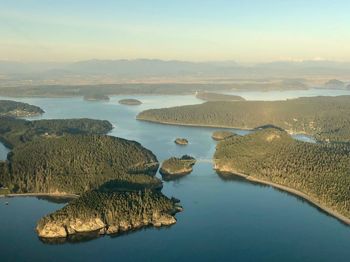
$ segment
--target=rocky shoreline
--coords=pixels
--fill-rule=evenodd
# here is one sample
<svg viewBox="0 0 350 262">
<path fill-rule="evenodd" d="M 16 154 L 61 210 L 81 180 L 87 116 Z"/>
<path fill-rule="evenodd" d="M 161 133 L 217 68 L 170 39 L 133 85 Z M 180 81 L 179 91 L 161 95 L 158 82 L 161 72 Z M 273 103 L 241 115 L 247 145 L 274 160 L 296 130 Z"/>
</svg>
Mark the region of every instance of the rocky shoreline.
<svg viewBox="0 0 350 262">
<path fill-rule="evenodd" d="M 109 193 L 95 192 L 90 192 L 85 194 L 79 198 L 70 202 L 67 206 L 41 219 L 36 228 L 39 237 L 51 239 L 58 238 L 67 238 L 79 234 L 90 233 L 95 232 L 99 235 L 109 235 L 123 233 L 129 231 L 151 226 L 156 227 L 169 226 L 176 223 L 175 214 L 183 210 L 177 199 L 173 198 L 170 199 L 159 192 L 146 190 L 145 192 L 115 192 Z"/>
</svg>

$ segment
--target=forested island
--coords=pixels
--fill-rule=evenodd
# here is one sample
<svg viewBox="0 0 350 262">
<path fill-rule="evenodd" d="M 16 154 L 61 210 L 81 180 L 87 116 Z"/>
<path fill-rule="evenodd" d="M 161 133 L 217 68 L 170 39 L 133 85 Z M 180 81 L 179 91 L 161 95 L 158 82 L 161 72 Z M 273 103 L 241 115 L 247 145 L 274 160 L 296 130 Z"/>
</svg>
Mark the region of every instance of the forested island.
<svg viewBox="0 0 350 262">
<path fill-rule="evenodd" d="M 190 156 L 186 155 L 185 155 L 180 158 L 174 157 L 172 157 L 164 161 L 160 169 L 160 173 L 162 176 L 164 180 L 172 180 L 191 173 L 196 162 L 196 159 Z"/>
<path fill-rule="evenodd" d="M 29 121 L 22 119 L 18 119 L 10 117 L 0 116 L 0 141 L 9 148 L 12 148 L 18 145 L 34 140 L 35 138 L 46 137 L 46 138 L 62 136 L 68 134 L 76 135 L 77 134 L 107 134 L 113 128 L 111 123 L 105 120 L 81 119 L 64 119 L 42 120 Z"/>
<path fill-rule="evenodd" d="M 350 177 L 349 173 L 350 167 L 350 145 L 347 143 L 308 143 L 294 140 L 287 132 L 272 128 L 266 128 L 245 136 L 234 136 L 226 139 L 218 143 L 214 157 L 214 167 L 220 174 L 228 176 L 237 175 L 242 176 L 250 180 L 261 183 L 268 184 L 300 196 L 304 198 L 345 222 L 350 224 Z"/>
<path fill-rule="evenodd" d="M 40 115 L 44 113 L 44 110 L 43 110 L 39 107 L 25 103 L 8 100 L 0 100 L 0 116 L 21 117 L 27 117 Z"/>
<path fill-rule="evenodd" d="M 133 106 L 137 105 L 141 105 L 142 103 L 142 102 L 136 99 L 122 99 L 118 101 L 120 103 L 118 104 L 127 105 L 133 105 Z"/>
<path fill-rule="evenodd" d="M 242 97 L 237 95 L 232 95 L 219 93 L 207 92 L 197 92 L 196 94 L 196 98 L 206 101 L 244 101 L 246 100 Z"/>
<path fill-rule="evenodd" d="M 153 226 L 157 227 L 164 226 L 169 226 L 176 223 L 175 214 L 182 210 L 175 199 L 169 199 L 160 192 L 152 190 L 121 192 L 102 192 L 95 190 L 84 194 L 79 198 L 70 202 L 67 206 L 53 213 L 42 218 L 38 223 L 36 229 L 39 236 L 43 238 L 71 238 L 78 234 L 95 232 L 96 236 L 106 234 L 114 234 L 137 229 L 148 226 Z"/>
<path fill-rule="evenodd" d="M 167 124 L 183 125 L 202 126 L 221 127 L 247 129 L 254 129 L 261 126 L 270 125 L 278 126 L 292 133 L 304 133 L 312 136 L 319 141 L 331 142 L 350 141 L 350 96 L 340 96 L 336 97 L 319 97 L 301 98 L 282 101 L 251 101 L 221 102 L 207 102 L 202 104 L 159 109 L 152 109 L 141 112 L 137 117 L 138 120 L 142 120 Z"/>
<path fill-rule="evenodd" d="M 109 96 L 101 93 L 95 93 L 93 94 L 88 94 L 84 95 L 84 100 L 89 101 L 108 101 L 110 100 Z"/>
<path fill-rule="evenodd" d="M 174 144 L 181 145 L 188 145 L 188 143 L 189 143 L 187 139 L 183 138 L 176 138 L 174 142 L 176 143 Z"/>
</svg>

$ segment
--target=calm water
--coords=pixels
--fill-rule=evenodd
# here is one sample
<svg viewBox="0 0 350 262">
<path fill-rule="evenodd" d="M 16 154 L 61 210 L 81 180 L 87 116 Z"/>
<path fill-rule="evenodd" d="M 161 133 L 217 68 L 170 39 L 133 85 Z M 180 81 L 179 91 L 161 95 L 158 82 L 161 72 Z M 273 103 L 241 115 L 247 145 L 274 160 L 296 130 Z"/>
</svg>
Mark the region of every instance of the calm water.
<svg viewBox="0 0 350 262">
<path fill-rule="evenodd" d="M 183 179 L 164 183 L 163 194 L 180 198 L 185 211 L 177 215 L 178 223 L 170 228 L 162 229 L 147 229 L 116 237 L 106 236 L 86 242 L 55 245 L 44 244 L 37 237 L 34 231 L 36 221 L 42 216 L 64 205 L 33 198 L 0 198 L 0 247 L 1 261 L 93 261 L 97 260 L 104 261 L 237 261 L 350 261 L 350 228 L 298 198 L 269 187 L 253 184 L 240 179 L 228 180 L 221 179 L 212 169 L 210 161 L 215 149 L 215 142 L 210 138 L 212 131 L 217 129 L 168 126 L 136 121 L 135 116 L 140 110 L 167 106 L 202 103 L 191 96 L 134 96 L 143 101 L 143 105 L 135 107 L 121 106 L 117 102 L 122 96 L 112 98 L 110 102 L 86 102 L 79 98 L 51 99 L 16 99 L 40 106 L 47 112 L 41 118 L 64 118 L 85 117 L 107 119 L 115 125 L 111 135 L 137 140 L 156 154 L 160 161 L 174 155 L 190 154 L 201 160 L 195 167 L 193 173 Z M 177 137 L 186 137 L 191 142 L 187 147 L 176 146 L 173 141 Z M 245 131 L 233 130 L 243 135 Z M 298 139 L 308 139 L 303 136 Z M 7 200 L 10 205 L 4 205 Z"/>
</svg>

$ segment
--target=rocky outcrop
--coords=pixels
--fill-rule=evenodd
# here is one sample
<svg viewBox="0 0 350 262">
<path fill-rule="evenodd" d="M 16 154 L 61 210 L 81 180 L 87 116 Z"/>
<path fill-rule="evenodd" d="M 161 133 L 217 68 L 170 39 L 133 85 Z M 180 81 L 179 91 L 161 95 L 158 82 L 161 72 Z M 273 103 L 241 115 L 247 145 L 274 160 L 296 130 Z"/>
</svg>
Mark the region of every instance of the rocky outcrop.
<svg viewBox="0 0 350 262">
<path fill-rule="evenodd" d="M 183 138 L 177 138 L 174 142 L 179 145 L 187 145 L 189 143 L 187 139 Z"/>
<path fill-rule="evenodd" d="M 178 200 L 168 198 L 161 193 L 156 191 L 147 190 L 136 192 L 104 192 L 92 191 L 75 200 L 70 202 L 67 206 L 60 210 L 43 218 L 39 221 L 36 229 L 40 238 L 66 238 L 78 234 L 96 232 L 100 235 L 107 234 L 115 234 L 148 226 L 153 226 L 157 227 L 174 225 L 176 222 L 174 215 L 178 212 L 182 211 L 182 207 L 178 204 Z"/>
</svg>

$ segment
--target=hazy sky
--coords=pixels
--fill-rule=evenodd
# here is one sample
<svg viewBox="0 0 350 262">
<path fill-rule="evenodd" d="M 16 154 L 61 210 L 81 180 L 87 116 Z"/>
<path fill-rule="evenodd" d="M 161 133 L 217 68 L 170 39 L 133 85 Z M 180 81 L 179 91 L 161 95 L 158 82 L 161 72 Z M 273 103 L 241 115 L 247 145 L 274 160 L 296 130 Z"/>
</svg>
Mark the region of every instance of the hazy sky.
<svg viewBox="0 0 350 262">
<path fill-rule="evenodd" d="M 242 62 L 256 62 L 278 60 L 297 60 L 320 59 L 350 61 L 350 0 L 139 0 L 24 0 L 0 0 L 0 60 L 45 61 L 72 61 L 90 59 L 152 58 L 188 60 L 234 60 Z"/>
</svg>

